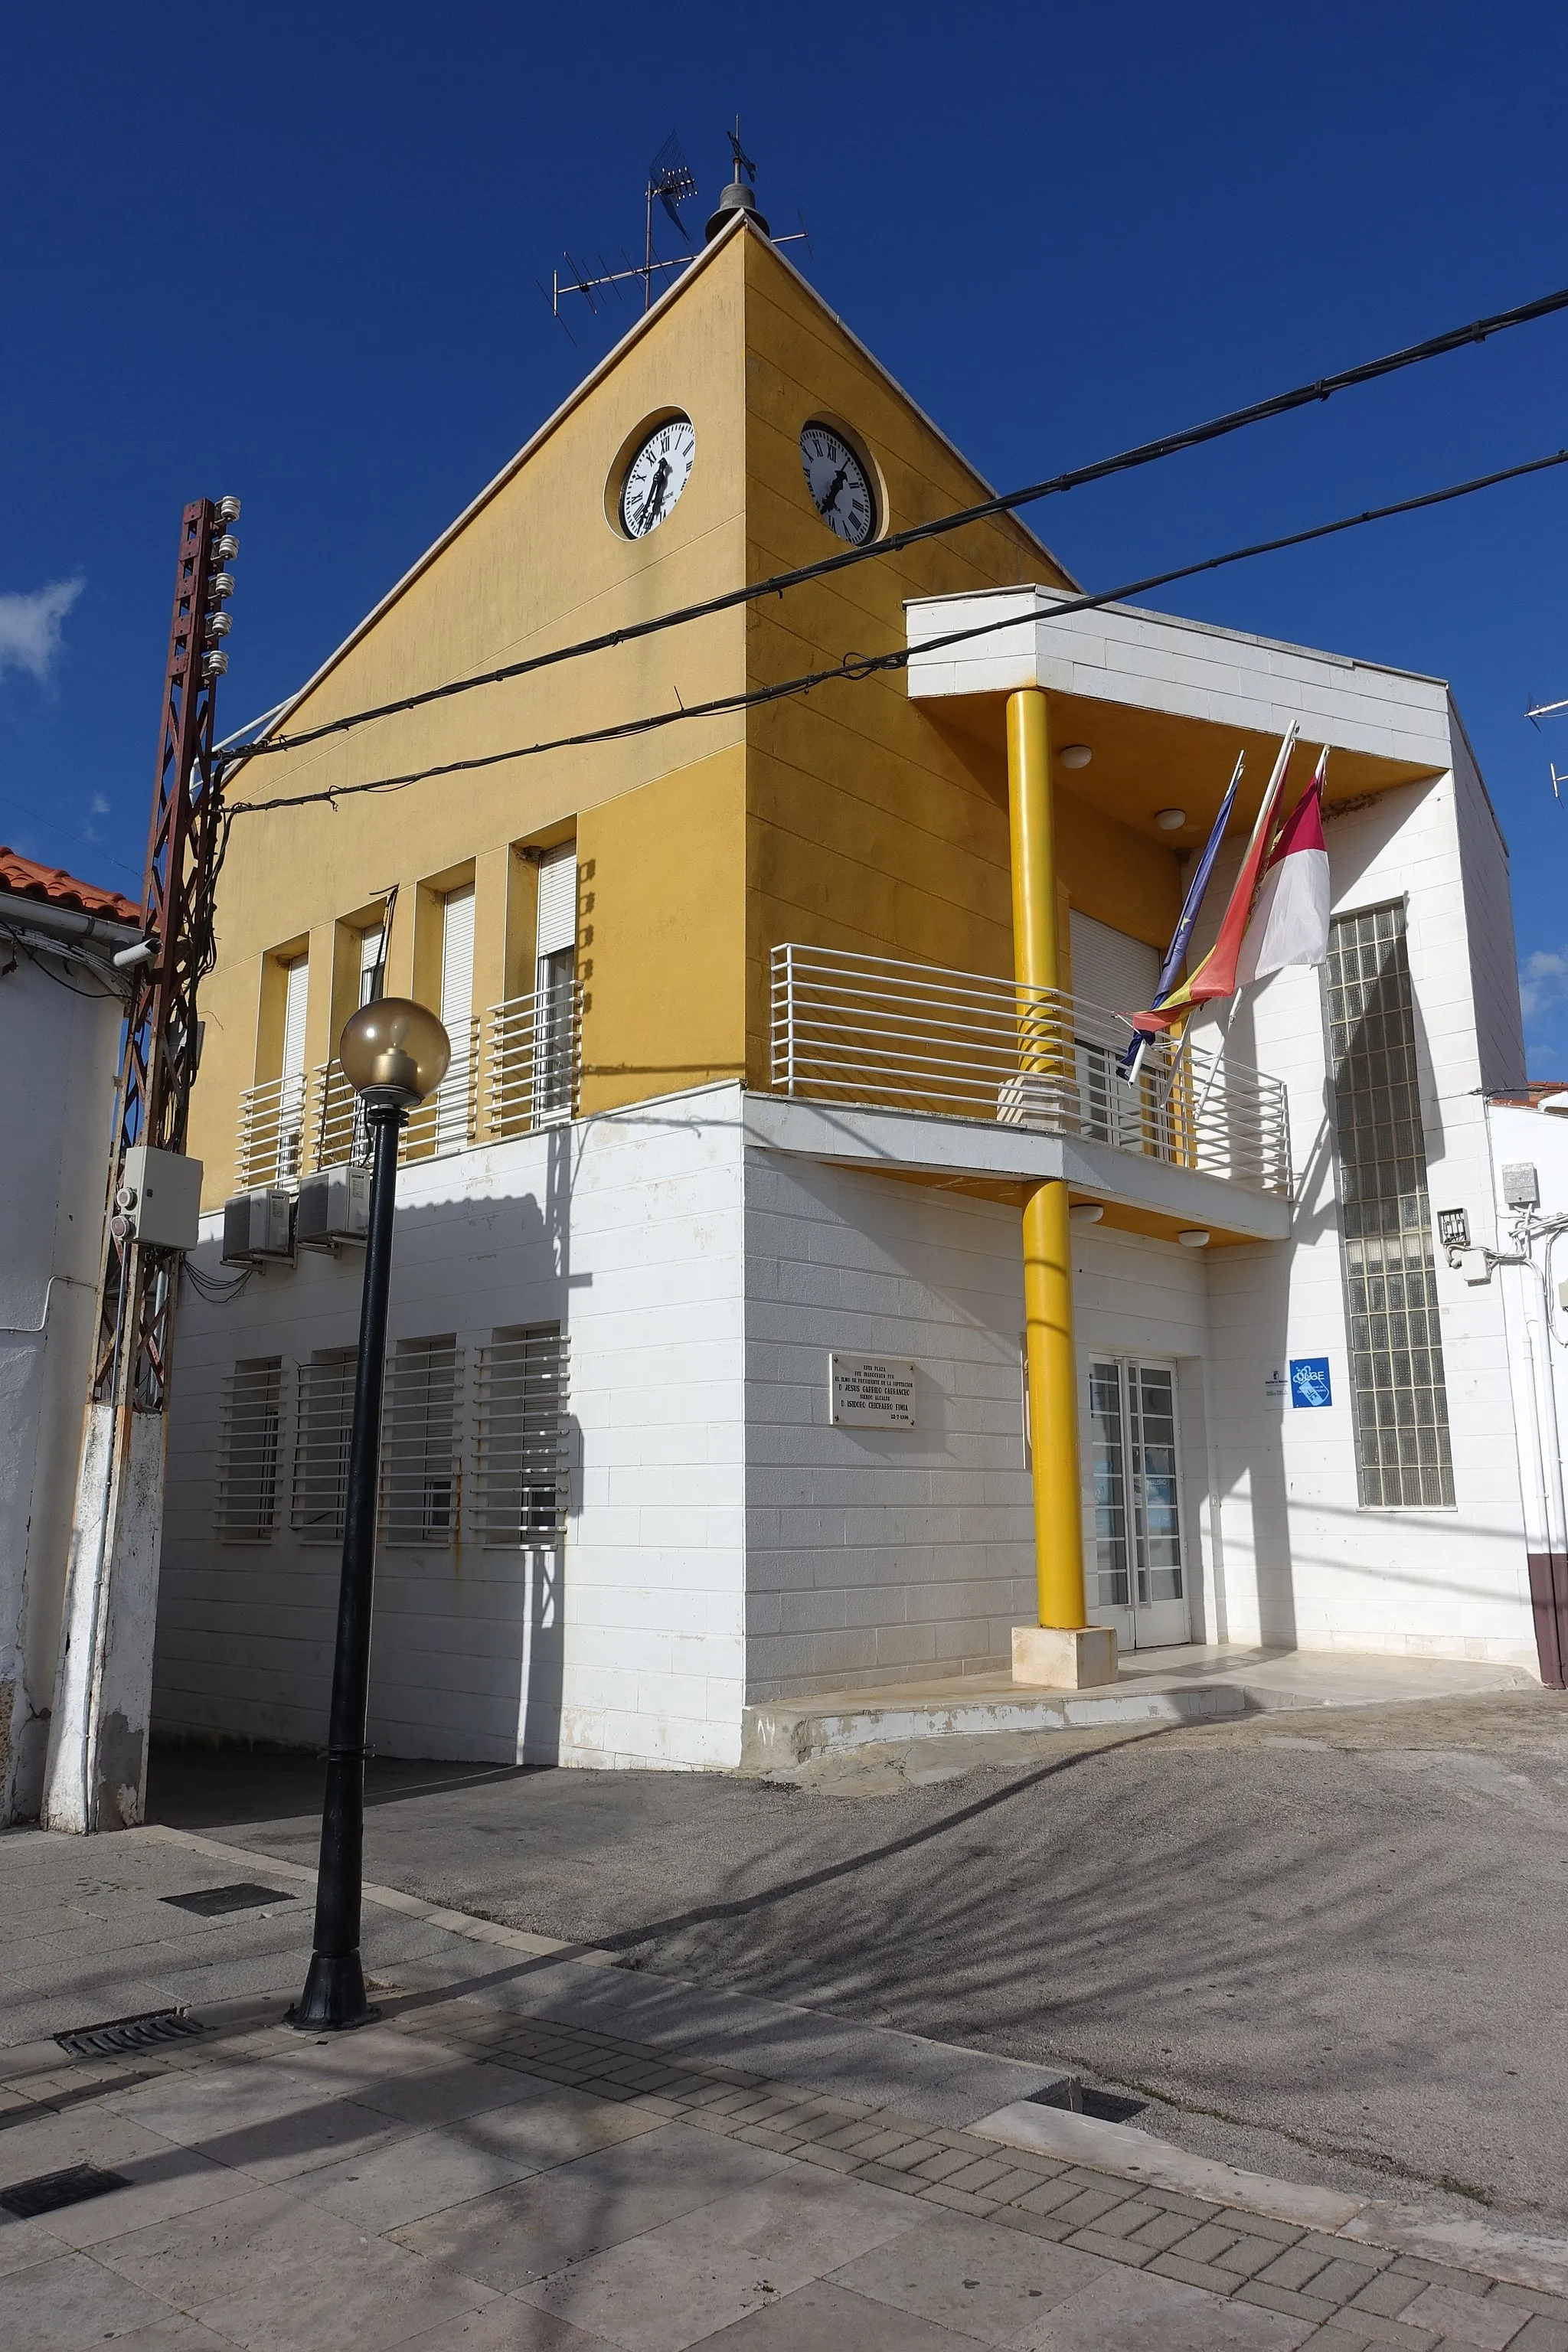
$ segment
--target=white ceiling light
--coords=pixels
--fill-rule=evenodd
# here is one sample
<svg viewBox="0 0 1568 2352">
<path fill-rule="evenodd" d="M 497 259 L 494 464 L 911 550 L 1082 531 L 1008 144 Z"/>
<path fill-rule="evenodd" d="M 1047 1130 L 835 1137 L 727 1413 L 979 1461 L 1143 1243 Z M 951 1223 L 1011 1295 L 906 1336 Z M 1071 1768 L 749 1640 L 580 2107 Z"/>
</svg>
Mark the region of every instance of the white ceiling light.
<svg viewBox="0 0 1568 2352">
<path fill-rule="evenodd" d="M 1173 832 L 1183 828 L 1187 822 L 1186 812 L 1179 807 L 1168 807 L 1156 812 L 1154 821 L 1159 829 Z"/>
<path fill-rule="evenodd" d="M 1178 1233 L 1177 1238 L 1182 1246 L 1193 1249 L 1200 1249 L 1208 1245 L 1211 1236 L 1208 1229 L 1194 1228 L 1183 1230 Z"/>
<path fill-rule="evenodd" d="M 1089 746 L 1079 742 L 1063 746 L 1058 755 L 1060 765 L 1066 769 L 1074 771 L 1085 769 L 1089 765 L 1092 758 L 1092 751 Z"/>
<path fill-rule="evenodd" d="M 1104 1209 L 1101 1204 L 1091 1202 L 1079 1202 L 1072 1205 L 1069 1212 L 1070 1219 L 1073 1223 L 1088 1226 L 1098 1223 L 1104 1218 Z"/>
</svg>

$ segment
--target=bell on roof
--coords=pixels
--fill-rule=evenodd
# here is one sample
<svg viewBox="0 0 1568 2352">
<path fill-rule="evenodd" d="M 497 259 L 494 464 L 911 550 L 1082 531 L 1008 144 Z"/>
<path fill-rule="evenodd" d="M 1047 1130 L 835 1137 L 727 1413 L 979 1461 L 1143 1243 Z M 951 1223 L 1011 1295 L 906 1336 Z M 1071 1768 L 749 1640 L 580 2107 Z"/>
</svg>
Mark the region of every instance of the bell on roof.
<svg viewBox="0 0 1568 2352">
<path fill-rule="evenodd" d="M 728 133 L 734 155 L 733 179 L 721 192 L 718 206 L 706 224 L 705 243 L 712 243 L 737 212 L 745 214 L 764 236 L 769 235 L 769 225 L 757 205 L 753 190 L 756 168 L 741 145 L 738 116 L 734 130 Z"/>
</svg>

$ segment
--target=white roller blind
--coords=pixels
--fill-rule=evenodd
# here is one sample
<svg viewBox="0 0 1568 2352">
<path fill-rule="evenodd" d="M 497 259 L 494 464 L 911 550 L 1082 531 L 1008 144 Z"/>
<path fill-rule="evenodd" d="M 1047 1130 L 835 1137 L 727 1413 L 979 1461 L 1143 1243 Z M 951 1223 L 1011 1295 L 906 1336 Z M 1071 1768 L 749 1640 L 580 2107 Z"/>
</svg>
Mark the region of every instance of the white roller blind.
<svg viewBox="0 0 1568 2352">
<path fill-rule="evenodd" d="M 575 843 L 547 852 L 539 867 L 536 954 L 540 959 L 575 945 L 577 923 L 577 880 Z"/>
<path fill-rule="evenodd" d="M 1157 949 L 1075 910 L 1069 913 L 1073 993 L 1079 998 L 1121 1013 L 1141 1011 L 1151 1006 L 1162 960 Z"/>
<path fill-rule="evenodd" d="M 370 1002 L 376 974 L 381 957 L 384 933 L 381 927 L 367 929 L 361 934 L 359 1003 L 362 1007 Z"/>
<path fill-rule="evenodd" d="M 301 1076 L 305 1066 L 306 1023 L 309 970 L 308 959 L 301 957 L 286 967 L 286 995 L 281 1076 L 286 1078 Z"/>
<path fill-rule="evenodd" d="M 472 1013 L 474 941 L 474 890 L 471 885 L 447 895 L 443 901 L 443 940 L 440 1016 L 457 1052 L 466 1050 L 468 1026 Z"/>
</svg>

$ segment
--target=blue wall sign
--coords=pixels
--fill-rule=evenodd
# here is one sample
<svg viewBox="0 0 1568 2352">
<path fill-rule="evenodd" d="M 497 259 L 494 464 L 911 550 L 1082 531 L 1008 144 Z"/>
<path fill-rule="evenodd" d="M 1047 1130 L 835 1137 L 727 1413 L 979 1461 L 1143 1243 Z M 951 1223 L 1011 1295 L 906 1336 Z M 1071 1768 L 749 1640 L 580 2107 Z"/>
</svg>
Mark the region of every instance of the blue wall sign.
<svg viewBox="0 0 1568 2352">
<path fill-rule="evenodd" d="M 1321 1408 L 1331 1406 L 1332 1402 L 1331 1386 L 1329 1359 L 1320 1358 L 1290 1359 L 1289 1376 L 1292 1403 L 1295 1408 Z"/>
</svg>

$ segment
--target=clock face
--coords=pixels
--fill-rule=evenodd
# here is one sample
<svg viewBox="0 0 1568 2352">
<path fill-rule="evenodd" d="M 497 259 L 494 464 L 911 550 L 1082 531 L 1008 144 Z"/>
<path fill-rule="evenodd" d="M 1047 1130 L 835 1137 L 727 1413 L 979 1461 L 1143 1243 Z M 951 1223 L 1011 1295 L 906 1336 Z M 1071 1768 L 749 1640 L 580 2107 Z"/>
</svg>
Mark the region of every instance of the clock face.
<svg viewBox="0 0 1568 2352">
<path fill-rule="evenodd" d="M 819 518 L 840 538 L 857 546 L 868 542 L 876 529 L 876 504 L 867 468 L 845 439 L 828 425 L 813 423 L 804 427 L 800 440 L 801 461 L 813 502 Z"/>
<path fill-rule="evenodd" d="M 627 468 L 621 494 L 619 509 L 622 527 L 630 539 L 646 537 L 665 520 L 682 493 L 691 471 L 695 454 L 695 431 L 689 418 L 678 415 L 655 427 L 638 446 Z"/>
</svg>

